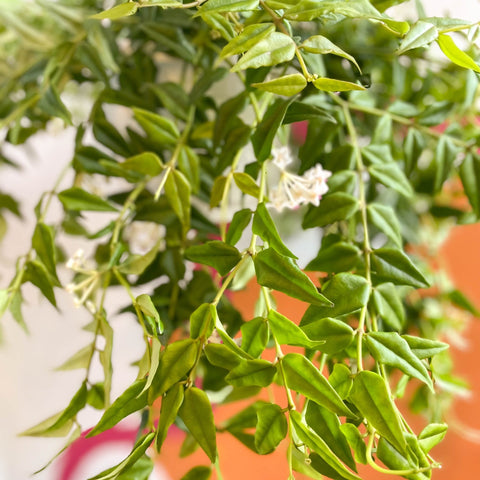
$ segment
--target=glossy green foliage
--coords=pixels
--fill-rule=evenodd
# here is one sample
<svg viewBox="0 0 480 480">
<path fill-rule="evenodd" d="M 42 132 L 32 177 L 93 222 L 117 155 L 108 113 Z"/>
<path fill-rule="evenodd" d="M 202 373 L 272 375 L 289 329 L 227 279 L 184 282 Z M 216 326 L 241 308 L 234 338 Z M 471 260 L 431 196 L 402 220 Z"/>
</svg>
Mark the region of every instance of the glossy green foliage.
<svg viewBox="0 0 480 480">
<path fill-rule="evenodd" d="M 34 8 L 22 8 L 23 1 L 3 2 L 0 23 L 0 124 L 6 136 L 0 150 L 0 168 L 17 166 L 10 153 L 56 121 L 76 131 L 71 157 L 53 160 L 67 164 L 62 175 L 36 203 L 30 248 L 18 261 L 11 282 L 0 290 L 0 315 L 7 314 L 27 329 L 22 309 L 29 282 L 55 308 L 59 289 L 65 288 L 92 319 L 84 328 L 92 338 L 57 369 L 85 375 L 64 409 L 23 433 L 32 436 L 66 436 L 66 448 L 88 427 L 90 437 L 110 429 L 130 414 L 138 417 L 139 433 L 131 453 L 117 465 L 97 475 L 94 479 L 148 479 L 156 455 L 169 441 L 169 428 L 174 424 L 187 433 L 181 454 L 190 454 L 198 445 L 207 457 L 181 478 L 207 480 L 225 461 L 217 455 L 217 433 L 230 434 L 255 453 L 265 455 L 285 447 L 291 480 L 299 473 L 307 477 L 358 480 L 358 463 L 416 480 L 434 478 L 437 464 L 429 454 L 446 434 L 445 413 L 457 392 L 465 393 L 444 340 L 470 316 L 479 314 L 474 304 L 446 281 L 447 275 L 434 261 L 442 238 L 451 225 L 472 223 L 480 217 L 480 129 L 474 119 L 478 102 L 478 47 L 469 43 L 478 25 L 469 21 L 425 16 L 419 1 L 410 22 L 392 17 L 402 0 L 201 0 L 194 2 L 171 0 L 116 1 L 105 11 L 101 0 L 37 0 Z M 112 355 L 119 311 L 139 327 L 131 334 L 143 336 L 144 350 L 136 362 L 137 376 L 112 403 L 109 395 L 116 370 Z M 14 195 L 0 192 L 0 241 L 6 233 L 10 216 L 24 213 Z M 411 409 L 429 420 L 422 432 L 412 432 L 403 418 L 405 405 L 396 399 L 412 392 Z M 82 410 L 90 406 L 103 411 L 97 425 L 80 425 Z M 220 423 L 216 417 L 223 404 L 244 401 L 238 413 Z M 428 49 L 436 43 L 445 58 L 431 67 Z M 296 315 L 283 313 L 280 298 L 295 302 Z M 233 293 L 246 287 L 253 292 L 243 306 Z M 69 235 L 90 254 L 70 253 Z M 113 308 L 107 300 L 113 288 L 121 299 Z"/>
</svg>

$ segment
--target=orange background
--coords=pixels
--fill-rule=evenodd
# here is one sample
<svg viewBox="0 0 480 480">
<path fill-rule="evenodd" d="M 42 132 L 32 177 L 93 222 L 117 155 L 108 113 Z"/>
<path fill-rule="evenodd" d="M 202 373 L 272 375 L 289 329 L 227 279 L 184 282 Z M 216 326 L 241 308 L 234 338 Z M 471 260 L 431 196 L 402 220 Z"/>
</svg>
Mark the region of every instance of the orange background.
<svg viewBox="0 0 480 480">
<path fill-rule="evenodd" d="M 271 455 L 261 456 L 253 453 L 228 433 L 218 434 L 218 445 L 221 471 L 225 480 L 286 480 L 288 476 L 288 468 L 286 458 L 286 441 Z M 480 307 L 480 283 L 478 277 L 480 270 L 480 225 L 469 225 L 455 228 L 442 250 L 442 262 L 447 268 L 456 286 L 464 292 Z M 468 380 L 472 387 L 472 398 L 457 400 L 454 410 L 455 417 L 469 429 L 478 429 L 477 442 L 480 442 L 480 321 L 474 319 L 465 335 L 469 347 L 463 351 L 452 349 L 457 374 Z M 444 441 L 432 451 L 433 458 L 443 464 L 443 468 L 433 472 L 432 480 L 463 480 L 467 478 L 476 478 L 480 468 L 480 444 L 466 440 L 460 433 L 451 428 Z M 178 441 L 171 439 L 165 443 L 159 460 L 174 479 L 179 479 L 194 465 L 201 464 L 208 465 L 209 461 L 204 453 L 199 450 L 183 460 L 178 457 L 182 438 L 177 431 Z M 279 311 L 293 320 L 299 320 L 306 306 L 283 295 L 276 295 Z M 256 292 L 252 290 L 235 293 L 233 301 L 247 318 L 252 315 Z M 220 407 L 214 412 L 218 423 L 253 401 L 248 400 L 243 403 Z M 372 472 L 371 468 L 361 466 L 359 473 L 365 480 L 396 479 L 400 477 Z M 416 417 L 408 419 L 418 433 L 423 427 L 423 419 Z M 285 401 L 281 391 L 277 398 L 281 406 Z M 301 474 L 294 474 L 298 480 L 303 479 Z"/>
</svg>

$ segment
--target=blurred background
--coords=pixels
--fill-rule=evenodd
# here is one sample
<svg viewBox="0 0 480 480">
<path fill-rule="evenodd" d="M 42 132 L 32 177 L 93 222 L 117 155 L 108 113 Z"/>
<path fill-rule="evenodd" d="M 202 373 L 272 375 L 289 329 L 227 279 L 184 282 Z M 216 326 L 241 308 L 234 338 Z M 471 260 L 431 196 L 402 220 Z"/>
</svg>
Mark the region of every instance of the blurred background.
<svg viewBox="0 0 480 480">
<path fill-rule="evenodd" d="M 24 480 L 41 467 L 62 447 L 63 439 L 19 437 L 19 433 L 65 407 L 82 379 L 82 371 L 59 372 L 54 369 L 90 340 L 90 335 L 81 329 L 88 319 L 86 312 L 74 308 L 71 296 L 58 291 L 58 312 L 45 302 L 41 302 L 33 288 L 27 298 L 24 314 L 28 322 L 29 336 L 7 316 L 2 319 L 3 343 L 0 348 L 0 480 Z M 12 216 L 8 232 L 0 246 L 0 285 L 5 287 L 13 274 L 16 257 L 28 250 L 33 226 L 33 209 L 41 194 L 51 188 L 60 171 L 71 158 L 74 132 L 60 129 L 36 135 L 20 150 L 6 152 L 23 166 L 21 170 L 5 169 L 0 170 L 0 188 L 21 200 L 22 222 Z M 472 385 L 471 396 L 458 399 L 449 422 L 452 427 L 445 441 L 432 452 L 435 459 L 443 463 L 443 470 L 433 473 L 436 480 L 457 480 L 476 477 L 480 463 L 480 320 L 471 323 L 461 339 L 455 339 L 454 355 L 458 373 Z M 96 443 L 80 442 L 45 471 L 35 476 L 39 480 L 83 480 L 123 459 L 129 453 L 138 419 L 124 421 L 114 434 L 102 436 Z M 480 225 L 456 227 L 442 248 L 443 259 L 456 285 L 480 307 Z M 222 435 L 220 439 L 220 459 L 225 480 L 245 478 L 268 480 L 286 477 L 284 451 L 257 459 L 234 438 Z M 130 316 L 117 316 L 115 324 L 113 399 L 136 377 L 136 369 L 131 364 L 138 359 L 142 351 L 142 337 Z M 176 460 L 182 439 L 181 432 L 173 432 L 172 441 L 166 447 L 151 478 L 162 480 L 178 480 L 192 465 L 208 461 L 200 451 L 185 460 Z M 448 15 L 472 21 L 480 19 L 480 0 L 423 0 L 428 16 Z M 299 319 L 302 313 L 296 305 L 279 296 L 279 310 L 293 319 Z M 244 314 L 251 315 L 254 299 L 251 292 L 238 293 L 234 301 L 244 307 Z M 80 419 L 83 426 L 92 425 L 98 418 L 98 412 L 92 410 L 84 413 Z M 396 9 L 407 17 L 415 6 L 412 1 Z M 71 276 L 65 270 L 60 278 L 67 283 Z M 365 479 L 380 478 L 361 471 Z M 230 415 L 226 409 L 218 412 L 220 417 Z M 68 253 L 72 254 L 79 245 L 72 244 Z M 421 420 L 412 418 L 412 424 L 421 426 Z M 110 297 L 110 307 L 114 308 L 117 300 Z M 305 248 L 292 246 L 297 253 Z"/>
</svg>

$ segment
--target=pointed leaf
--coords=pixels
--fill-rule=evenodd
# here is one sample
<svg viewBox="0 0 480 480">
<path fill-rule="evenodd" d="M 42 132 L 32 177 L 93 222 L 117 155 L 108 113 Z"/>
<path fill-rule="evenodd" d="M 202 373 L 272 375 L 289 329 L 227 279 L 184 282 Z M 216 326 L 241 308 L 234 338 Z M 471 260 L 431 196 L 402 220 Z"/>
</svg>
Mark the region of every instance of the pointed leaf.
<svg viewBox="0 0 480 480">
<path fill-rule="evenodd" d="M 427 46 L 432 42 L 438 38 L 438 31 L 436 27 L 430 23 L 419 20 L 415 24 L 405 36 L 396 52 L 397 55 L 400 55 L 411 49 Z"/>
<path fill-rule="evenodd" d="M 401 331 L 405 322 L 405 311 L 400 297 L 395 286 L 391 283 L 384 283 L 375 287 L 373 294 L 373 300 L 378 314 L 390 328 L 397 331 Z"/>
<path fill-rule="evenodd" d="M 179 411 L 179 415 L 192 435 L 214 464 L 217 456 L 216 431 L 211 404 L 205 392 L 195 387 L 191 387 L 185 391 L 184 399 Z"/>
<path fill-rule="evenodd" d="M 176 144 L 179 138 L 179 133 L 177 128 L 173 122 L 168 118 L 159 115 L 150 111 L 138 108 L 134 108 L 133 110 L 135 118 L 151 140 L 161 145 L 172 145 Z"/>
<path fill-rule="evenodd" d="M 257 280 L 260 285 L 280 291 L 294 298 L 317 305 L 331 305 L 331 302 L 318 292 L 315 286 L 311 281 L 290 258 L 280 255 L 271 248 L 262 251 L 255 256 L 254 262 Z"/>
<path fill-rule="evenodd" d="M 438 192 L 442 189 L 444 183 L 450 175 L 454 163 L 460 150 L 448 137 L 442 136 L 439 140 L 435 152 L 435 191 Z"/>
<path fill-rule="evenodd" d="M 320 319 L 328 317 L 336 317 L 348 314 L 360 309 L 367 304 L 370 296 L 371 289 L 370 285 L 366 279 L 358 275 L 343 272 L 336 275 L 323 286 L 322 293 L 333 303 L 333 307 L 320 307 L 313 305 L 308 308 L 299 324 L 302 328 L 308 324 Z"/>
<path fill-rule="evenodd" d="M 427 425 L 422 431 L 418 437 L 419 443 L 424 452 L 427 453 L 435 446 L 442 441 L 445 436 L 447 432 L 448 426 L 445 424 L 440 424 L 432 423 L 434 424 Z"/>
<path fill-rule="evenodd" d="M 383 378 L 379 375 L 373 372 L 367 371 L 360 371 L 354 379 L 353 386 L 349 396 L 350 399 L 370 425 L 383 437 L 384 437 L 397 447 L 399 451 L 406 452 L 406 442 L 403 433 L 402 427 L 395 407 L 391 399 Z"/>
<path fill-rule="evenodd" d="M 138 9 L 138 4 L 135 2 L 129 2 L 117 5 L 110 9 L 99 13 L 89 17 L 93 19 L 104 20 L 102 19 L 116 20 L 127 16 L 134 15 Z"/>
<path fill-rule="evenodd" d="M 183 476 L 182 476 L 180 480 L 210 480 L 212 472 L 212 468 L 207 466 L 200 465 L 192 468 Z"/>
<path fill-rule="evenodd" d="M 147 380 L 146 379 L 142 379 L 136 381 L 125 390 L 112 404 L 104 413 L 95 427 L 88 433 L 87 437 L 91 437 L 110 429 L 124 418 L 133 413 L 138 411 L 147 406 L 147 392 L 141 393 L 143 390 Z"/>
<path fill-rule="evenodd" d="M 355 460 L 357 463 L 367 464 L 366 445 L 364 439 L 362 435 L 356 426 L 350 423 L 345 423 L 340 425 L 340 429 L 344 435 L 347 440 L 349 445 L 353 451 Z"/>
<path fill-rule="evenodd" d="M 343 402 L 340 397 L 327 380 L 311 362 L 301 354 L 289 353 L 281 360 L 285 372 L 287 387 L 292 389 L 303 395 L 313 401 L 327 408 L 331 411 L 339 415 L 352 417 L 354 415 Z"/>
<path fill-rule="evenodd" d="M 343 400 L 347 398 L 353 384 L 353 376 L 348 366 L 340 363 L 336 363 L 333 368 L 333 370 L 328 379 L 329 382 Z"/>
<path fill-rule="evenodd" d="M 317 341 L 322 343 L 316 348 L 319 350 L 330 355 L 337 353 L 348 347 L 352 342 L 354 338 L 354 331 L 349 325 L 341 321 L 326 317 L 327 318 L 320 318 L 302 326 L 301 330 L 306 334 L 311 341 Z"/>
<path fill-rule="evenodd" d="M 214 305 L 207 303 L 202 303 L 190 316 L 190 337 L 195 339 L 200 337 L 207 338 L 212 334 L 214 326 L 214 320 L 217 314 L 210 309 L 215 309 Z"/>
<path fill-rule="evenodd" d="M 323 350 L 323 345 L 325 342 L 323 339 L 319 341 L 314 341 L 309 338 L 302 329 L 286 317 L 282 315 L 274 310 L 270 310 L 268 314 L 268 322 L 273 335 L 276 340 L 279 344 L 283 344 L 308 348 Z"/>
<path fill-rule="evenodd" d="M 361 251 L 354 245 L 344 242 L 337 242 L 325 248 L 321 248 L 316 258 L 309 262 L 305 269 L 307 271 L 318 271 L 330 273 L 337 273 L 349 270 L 355 266 L 360 257 Z"/>
<path fill-rule="evenodd" d="M 196 341 L 192 339 L 185 339 L 169 344 L 160 357 L 160 360 L 151 389 L 149 399 L 151 404 L 154 399 L 161 395 L 171 388 L 176 383 L 183 379 L 195 364 L 198 350 L 198 345 Z"/>
<path fill-rule="evenodd" d="M 459 172 L 462 183 L 470 204 L 477 217 L 480 217 L 480 195 L 477 194 L 480 190 L 480 157 L 468 152 L 459 168 Z"/>
<path fill-rule="evenodd" d="M 251 360 L 245 360 L 231 370 L 229 374 L 225 378 L 226 381 L 232 385 L 237 387 L 246 386 L 258 386 L 265 387 L 271 384 L 276 373 L 276 367 L 272 365 L 272 363 L 268 361 L 260 359 L 255 359 Z"/>
<path fill-rule="evenodd" d="M 343 478 L 349 480 L 361 480 L 359 476 L 353 473 L 345 467 L 345 466 L 331 450 L 325 442 L 316 433 L 303 423 L 300 413 L 296 411 L 291 411 L 290 416 L 295 432 L 301 441 L 311 450 L 321 456 L 325 463 Z"/>
<path fill-rule="evenodd" d="M 29 281 L 39 289 L 47 300 L 56 308 L 56 301 L 53 287 L 56 282 L 54 278 L 49 273 L 44 265 L 40 261 L 34 260 L 26 262 L 25 269 L 25 274 L 23 280 L 25 281 Z"/>
<path fill-rule="evenodd" d="M 258 236 L 279 254 L 296 259 L 298 259 L 284 244 L 268 211 L 263 202 L 258 204 L 258 205 L 253 218 L 252 232 Z"/>
<path fill-rule="evenodd" d="M 163 323 L 160 318 L 160 316 L 151 298 L 148 294 L 142 294 L 137 296 L 135 300 L 135 304 L 141 311 L 150 322 L 145 322 L 148 333 L 153 336 L 156 336 L 163 333 L 164 329 Z M 150 327 L 152 328 L 148 328 L 150 323 Z"/>
<path fill-rule="evenodd" d="M 327 38 L 321 35 L 315 35 L 306 39 L 300 46 L 304 50 L 311 53 L 322 54 L 331 54 L 339 56 L 344 58 L 348 60 L 355 65 L 361 74 L 361 70 L 355 59 L 350 55 L 332 42 Z"/>
<path fill-rule="evenodd" d="M 36 226 L 32 239 L 32 245 L 38 256 L 52 276 L 57 280 L 56 265 L 56 253 L 54 240 L 55 234 L 53 228 L 39 221 Z"/>
<path fill-rule="evenodd" d="M 398 285 L 407 285 L 418 288 L 427 287 L 430 285 L 428 281 L 418 268 L 416 267 L 410 259 L 403 251 L 389 248 L 381 248 L 374 251 L 372 255 L 372 266 L 376 276 L 380 281 L 391 282 Z"/>
<path fill-rule="evenodd" d="M 242 339 L 241 348 L 253 357 L 257 359 L 266 348 L 269 336 L 268 323 L 263 317 L 257 317 L 242 325 L 241 329 L 242 335 Z"/>
<path fill-rule="evenodd" d="M 187 232 L 190 226 L 190 222 L 191 202 L 190 198 L 191 192 L 191 187 L 185 176 L 179 170 L 173 170 L 168 176 L 164 188 L 166 197 L 170 205 L 182 224 L 184 232 Z"/>
<path fill-rule="evenodd" d="M 260 188 L 252 177 L 246 173 L 242 172 L 235 172 L 233 175 L 234 180 L 238 188 L 244 193 L 254 197 L 254 198 L 258 198 L 260 194 Z"/>
<path fill-rule="evenodd" d="M 305 419 L 310 428 L 316 432 L 324 441 L 332 451 L 339 458 L 348 466 L 356 472 L 356 466 L 347 441 L 345 437 L 340 429 L 341 423 L 337 415 L 314 402 L 308 402 Z"/>
<path fill-rule="evenodd" d="M 422 381 L 428 385 L 433 392 L 433 384 L 425 365 L 414 355 L 406 341 L 396 332 L 372 332 L 364 337 L 368 348 L 373 357 L 379 362 L 399 369 L 406 374 Z"/>
<path fill-rule="evenodd" d="M 404 173 L 396 163 L 390 162 L 392 163 L 378 164 L 371 165 L 369 168 L 370 175 L 385 186 L 394 190 L 408 198 L 410 198 L 414 195 L 413 189 Z"/>
<path fill-rule="evenodd" d="M 215 13 L 232 12 L 255 10 L 258 6 L 260 0 L 210 0 L 199 9 L 199 14 L 208 14 L 209 16 Z"/>
<path fill-rule="evenodd" d="M 90 344 L 81 349 L 73 355 L 60 366 L 55 369 L 59 371 L 79 369 L 88 368 L 93 354 L 95 350 L 94 345 Z"/>
<path fill-rule="evenodd" d="M 62 101 L 59 94 L 55 88 L 50 84 L 45 93 L 37 104 L 40 109 L 46 114 L 50 116 L 58 117 L 64 121 L 68 125 L 72 125 L 71 115 L 65 105 Z"/>
<path fill-rule="evenodd" d="M 299 73 L 284 76 L 260 83 L 253 83 L 252 86 L 265 91 L 284 96 L 293 96 L 302 91 L 307 85 L 307 81 L 303 75 Z"/>
<path fill-rule="evenodd" d="M 192 246 L 186 249 L 185 254 L 186 258 L 193 262 L 199 263 L 210 266 L 216 269 L 222 276 L 226 275 L 229 271 L 237 265 L 241 259 L 241 256 L 238 250 L 233 246 L 223 242 L 214 240 L 214 241 L 206 242 L 204 245 Z"/>
<path fill-rule="evenodd" d="M 240 239 L 244 231 L 249 224 L 253 213 L 250 209 L 246 208 L 247 209 L 242 209 L 236 212 L 235 213 L 229 226 L 225 240 L 227 244 L 231 245 L 235 245 Z"/>
<path fill-rule="evenodd" d="M 243 357 L 234 352 L 230 349 L 224 344 L 210 343 L 205 346 L 204 351 L 209 362 L 213 365 L 224 369 L 231 370 L 242 362 Z"/>
<path fill-rule="evenodd" d="M 480 74 L 480 67 L 469 55 L 458 48 L 451 37 L 443 34 L 438 36 L 437 42 L 444 54 L 454 63 L 464 68 L 470 69 Z"/>
<path fill-rule="evenodd" d="M 320 77 L 313 81 L 313 85 L 318 89 L 322 91 L 338 92 L 358 90 L 366 90 L 366 88 L 356 83 L 324 77 Z"/>
<path fill-rule="evenodd" d="M 319 206 L 315 207 L 311 206 L 306 213 L 302 224 L 303 228 L 310 228 L 326 226 L 335 222 L 345 220 L 351 217 L 358 209 L 358 199 L 349 194 L 342 192 L 336 192 L 328 195 L 322 199 Z"/>
<path fill-rule="evenodd" d="M 399 221 L 393 208 L 387 205 L 383 205 L 378 203 L 372 203 L 367 206 L 367 211 L 369 222 L 375 226 L 399 247 L 402 247 L 402 240 Z"/>
<path fill-rule="evenodd" d="M 58 193 L 58 197 L 66 210 L 77 211 L 95 211 L 114 212 L 118 210 L 115 207 L 105 200 L 98 196 L 87 192 L 76 186 Z"/>
<path fill-rule="evenodd" d="M 151 152 L 144 152 L 142 153 L 128 158 L 123 162 L 119 164 L 120 167 L 128 171 L 132 171 L 137 172 L 143 175 L 151 176 L 152 177 L 160 174 L 163 168 L 162 163 L 159 157 L 155 154 Z"/>
<path fill-rule="evenodd" d="M 293 98 L 289 98 L 287 99 L 278 99 L 271 104 L 265 113 L 261 121 L 257 126 L 251 138 L 252 143 L 257 161 L 261 164 L 270 157 L 273 141 L 284 118 L 289 105 L 293 102 Z"/>
<path fill-rule="evenodd" d="M 257 415 L 258 419 L 255 434 L 255 446 L 258 452 L 263 455 L 273 452 L 278 445 L 285 437 L 288 430 L 288 426 L 286 417 L 280 406 L 273 404 L 266 404 L 257 409 Z"/>
<path fill-rule="evenodd" d="M 413 353 L 420 359 L 424 359 L 429 358 L 449 348 L 449 345 L 445 343 L 424 338 L 408 335 L 402 335 L 402 338 L 406 341 L 410 348 Z"/>
<path fill-rule="evenodd" d="M 169 427 L 174 423 L 184 399 L 184 386 L 178 383 L 173 386 L 166 394 L 163 398 L 160 411 L 160 416 L 158 424 L 155 445 L 156 450 L 160 453 L 161 448 L 167 436 Z"/>
<path fill-rule="evenodd" d="M 246 26 L 240 34 L 234 38 L 224 47 L 220 53 L 220 58 L 222 59 L 229 56 L 243 53 L 255 45 L 270 34 L 275 31 L 275 25 L 268 23 L 260 23 Z"/>
<path fill-rule="evenodd" d="M 273 66 L 291 60 L 295 54 L 295 43 L 290 36 L 280 32 L 273 32 L 249 49 L 232 68 L 231 71 L 235 72 L 249 68 L 258 68 L 264 66 Z"/>
</svg>

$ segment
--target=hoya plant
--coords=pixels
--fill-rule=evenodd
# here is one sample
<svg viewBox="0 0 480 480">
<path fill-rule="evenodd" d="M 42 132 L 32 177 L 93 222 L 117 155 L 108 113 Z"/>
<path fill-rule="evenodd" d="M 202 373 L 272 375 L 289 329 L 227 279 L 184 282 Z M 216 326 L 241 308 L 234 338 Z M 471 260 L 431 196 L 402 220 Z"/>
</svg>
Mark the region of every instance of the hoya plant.
<svg viewBox="0 0 480 480">
<path fill-rule="evenodd" d="M 62 364 L 61 369 L 83 369 L 84 378 L 66 408 L 23 433 L 36 436 L 66 436 L 67 446 L 86 433 L 88 438 L 110 429 L 130 414 L 138 417 L 138 438 L 129 456 L 94 478 L 147 479 L 173 424 L 185 432 L 184 454 L 198 447 L 206 453 L 204 463 L 185 474 L 185 479 L 221 478 L 222 459 L 217 454 L 217 433 L 229 433 L 260 456 L 282 448 L 289 462 L 283 476 L 359 480 L 358 466 L 363 463 L 380 472 L 418 480 L 431 478 L 439 464 L 429 452 L 446 434 L 445 414 L 463 383 L 456 377 L 446 341 L 461 317 L 478 313 L 470 301 L 452 285 L 435 256 L 441 239 L 453 224 L 476 222 L 480 215 L 480 127 L 475 120 L 478 89 L 477 22 L 427 16 L 419 0 L 412 19 L 395 18 L 399 0 L 146 0 L 119 2 L 95 0 L 2 1 L 0 28 L 1 124 L 5 145 L 20 147 L 38 132 L 55 127 L 76 129 L 74 152 L 60 176 L 37 202 L 30 249 L 18 260 L 10 283 L 0 290 L 0 311 L 27 328 L 30 320 L 21 316 L 26 283 L 34 286 L 54 308 L 61 288 L 72 294 L 71 306 L 85 309 L 91 341 Z M 117 398 L 111 398 L 116 316 L 127 313 L 145 343 L 136 378 Z M 3 192 L 0 197 L 0 225 L 19 211 L 16 199 Z M 277 291 L 296 302 L 299 318 L 287 318 L 276 305 Z M 221 422 L 216 417 L 216 406 L 241 400 L 243 405 L 233 417 Z M 251 289 L 251 314 L 239 313 L 235 291 Z M 99 409 L 98 424 L 83 424 L 76 418 L 86 408 Z M 424 429 L 416 431 L 409 426 L 410 410 L 425 417 Z M 100 382 L 91 371 L 100 365 L 103 373 Z M 16 163 L 2 154 L 3 169 Z M 113 306 L 108 301 L 113 292 L 119 299 Z M 407 391 L 409 400 L 398 403 Z"/>
</svg>

